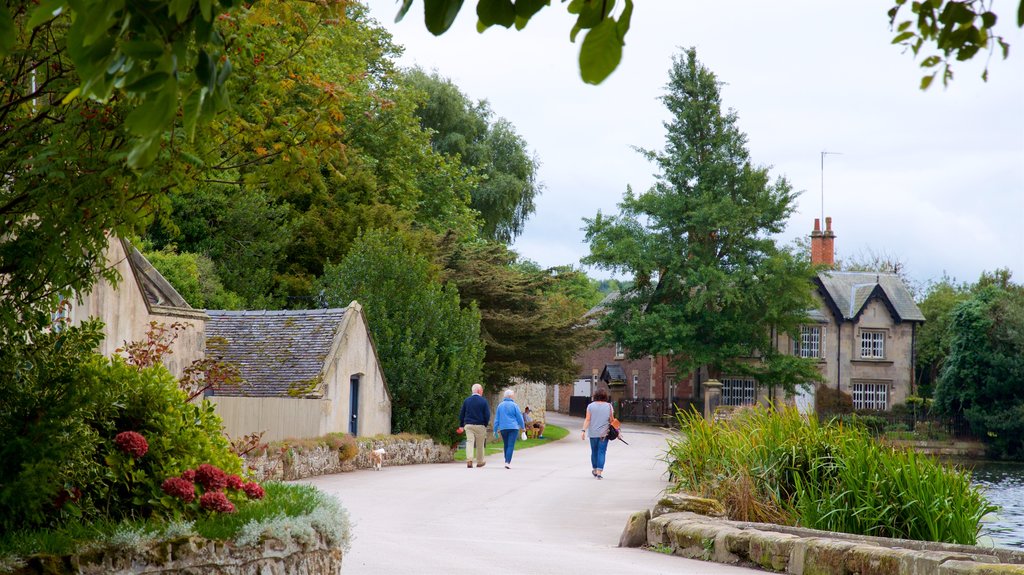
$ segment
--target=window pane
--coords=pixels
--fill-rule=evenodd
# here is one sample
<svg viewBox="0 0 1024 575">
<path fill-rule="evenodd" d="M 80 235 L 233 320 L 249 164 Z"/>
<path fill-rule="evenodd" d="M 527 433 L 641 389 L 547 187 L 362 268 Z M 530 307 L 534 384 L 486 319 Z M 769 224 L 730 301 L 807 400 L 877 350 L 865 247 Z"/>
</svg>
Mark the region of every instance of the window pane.
<svg viewBox="0 0 1024 575">
<path fill-rule="evenodd" d="M 723 385 L 722 390 L 722 404 L 731 406 L 752 405 L 755 403 L 756 395 L 756 381 L 752 378 L 724 378 L 720 381 Z"/>
</svg>

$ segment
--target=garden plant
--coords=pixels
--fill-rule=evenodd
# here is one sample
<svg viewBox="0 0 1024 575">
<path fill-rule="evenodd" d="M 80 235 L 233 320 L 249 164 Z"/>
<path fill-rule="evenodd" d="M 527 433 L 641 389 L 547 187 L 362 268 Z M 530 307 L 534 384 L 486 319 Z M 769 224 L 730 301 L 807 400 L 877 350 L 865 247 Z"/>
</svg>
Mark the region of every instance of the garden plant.
<svg viewBox="0 0 1024 575">
<path fill-rule="evenodd" d="M 732 519 L 777 523 L 854 534 L 965 544 L 976 544 L 984 515 L 997 510 L 971 482 L 969 472 L 912 451 L 886 446 L 874 440 L 863 426 L 838 423 L 821 426 L 814 417 L 806 418 L 793 409 L 757 408 L 739 410 L 729 421 L 707 421 L 697 412 L 678 412 L 679 435 L 669 443 L 667 458 L 675 489 L 720 500 Z"/>
</svg>

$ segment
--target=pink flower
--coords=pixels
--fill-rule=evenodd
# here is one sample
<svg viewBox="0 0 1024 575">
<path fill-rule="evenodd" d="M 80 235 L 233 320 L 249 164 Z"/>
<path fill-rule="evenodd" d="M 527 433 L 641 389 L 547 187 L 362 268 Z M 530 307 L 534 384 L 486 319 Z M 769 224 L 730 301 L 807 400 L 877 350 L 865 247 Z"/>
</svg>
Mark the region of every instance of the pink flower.
<svg viewBox="0 0 1024 575">
<path fill-rule="evenodd" d="M 194 483 L 196 476 L 196 471 L 192 469 L 189 469 L 183 472 L 182 472 L 180 476 L 181 478 Z"/>
<path fill-rule="evenodd" d="M 136 458 L 140 458 L 146 454 L 148 450 L 148 443 L 142 435 L 133 431 L 126 431 L 117 434 L 114 439 L 115 445 L 123 452 Z"/>
<path fill-rule="evenodd" d="M 178 477 L 171 477 L 164 480 L 161 485 L 161 489 L 167 494 L 181 499 L 188 503 L 192 502 L 195 498 L 195 486 L 191 481 Z"/>
<path fill-rule="evenodd" d="M 249 482 L 244 484 L 242 488 L 246 494 L 250 499 L 262 499 L 265 495 L 265 491 L 260 485 L 255 482 Z"/>
<path fill-rule="evenodd" d="M 204 509 L 216 512 L 229 513 L 235 512 L 235 506 L 229 501 L 224 493 L 219 491 L 211 491 L 203 494 L 200 498 L 200 506 Z"/>
<path fill-rule="evenodd" d="M 243 482 L 241 478 L 236 474 L 232 474 L 227 477 L 227 487 L 234 490 L 240 490 L 243 486 Z"/>
<path fill-rule="evenodd" d="M 223 489 L 227 486 L 227 476 L 225 472 L 217 467 L 210 464 L 204 463 L 197 467 L 195 471 L 195 477 L 197 482 L 203 486 L 206 491 L 219 491 Z"/>
</svg>

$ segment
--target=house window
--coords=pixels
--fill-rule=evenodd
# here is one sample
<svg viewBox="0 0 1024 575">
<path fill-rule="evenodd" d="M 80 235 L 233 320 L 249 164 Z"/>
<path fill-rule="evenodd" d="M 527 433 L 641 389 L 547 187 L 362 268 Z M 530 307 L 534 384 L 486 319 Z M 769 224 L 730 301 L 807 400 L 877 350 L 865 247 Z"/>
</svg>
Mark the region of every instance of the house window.
<svg viewBox="0 0 1024 575">
<path fill-rule="evenodd" d="M 634 372 L 632 377 L 633 385 L 633 399 L 637 399 L 638 389 L 639 377 L 638 373 Z"/>
<path fill-rule="evenodd" d="M 885 355 L 885 343 L 886 335 L 884 331 L 873 331 L 865 330 L 861 332 L 861 358 L 874 359 L 884 359 Z"/>
<path fill-rule="evenodd" d="M 754 405 L 756 397 L 756 381 L 752 378 L 721 378 L 722 388 L 722 405 L 738 406 L 747 405 Z"/>
<path fill-rule="evenodd" d="M 824 354 L 825 328 L 821 326 L 802 326 L 799 339 L 794 341 L 794 355 L 805 358 L 823 358 Z"/>
<path fill-rule="evenodd" d="M 889 386 L 885 383 L 853 383 L 853 407 L 858 410 L 875 410 L 882 411 L 888 409 L 888 392 Z"/>
<path fill-rule="evenodd" d="M 624 358 L 624 348 L 621 342 L 616 341 L 615 346 L 615 359 L 620 359 Z"/>
</svg>

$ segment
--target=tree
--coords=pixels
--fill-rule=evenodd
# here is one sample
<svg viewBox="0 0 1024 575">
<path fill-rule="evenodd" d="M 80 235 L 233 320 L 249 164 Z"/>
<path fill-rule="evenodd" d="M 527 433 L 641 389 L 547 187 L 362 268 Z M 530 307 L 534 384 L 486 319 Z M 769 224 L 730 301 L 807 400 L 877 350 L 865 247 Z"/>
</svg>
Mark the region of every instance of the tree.
<svg viewBox="0 0 1024 575">
<path fill-rule="evenodd" d="M 950 346 L 952 313 L 958 304 L 970 297 L 968 285 L 957 286 L 951 278 L 945 277 L 928 287 L 924 297 L 919 303 L 919 307 L 925 318 L 916 335 L 915 362 L 916 386 L 920 395 L 926 397 L 932 395 L 949 352 Z"/>
<path fill-rule="evenodd" d="M 461 242 L 450 233 L 441 240 L 438 251 L 438 263 L 443 269 L 443 277 L 457 285 L 463 305 L 472 305 L 479 309 L 481 321 L 481 336 L 486 346 L 483 368 L 485 381 L 494 387 L 507 385 L 517 378 L 553 384 L 570 381 L 578 374 L 574 356 L 594 338 L 584 323 L 583 315 L 587 308 L 586 303 L 575 298 L 579 280 L 586 277 L 571 269 L 548 270 L 517 262 L 517 255 L 502 244 L 488 241 Z"/>
<path fill-rule="evenodd" d="M 442 441 L 454 441 L 460 402 L 474 384 L 480 382 L 484 348 L 480 335 L 480 313 L 472 302 L 462 308 L 458 291 L 453 284 L 442 285 L 436 278 L 430 262 L 406 246 L 406 240 L 397 234 L 371 230 L 359 237 L 346 257 L 338 265 L 327 265 L 324 276 L 316 282 L 330 306 L 344 306 L 356 299 L 363 307 L 392 397 L 392 432 L 426 433 Z"/>
<path fill-rule="evenodd" d="M 660 169 L 655 186 L 637 197 L 629 188 L 616 216 L 598 215 L 586 221 L 586 235 L 591 251 L 584 261 L 612 271 L 630 273 L 635 282 L 611 303 L 600 325 L 633 356 L 670 355 L 683 373 L 706 364 L 717 370 L 756 375 L 760 380 L 792 391 L 795 385 L 821 378 L 808 360 L 795 361 L 774 351 L 773 330 L 794 334 L 812 306 L 812 267 L 802 258 L 778 247 L 770 235 L 780 232 L 794 208 L 795 195 L 784 178 L 770 183 L 767 169 L 750 164 L 745 136 L 736 126 L 736 113 L 722 110 L 718 81 L 713 73 L 698 62 L 693 48 L 674 58 L 666 94 L 662 99 L 671 113 L 664 152 L 644 152 Z M 760 362 L 743 361 L 759 355 Z"/>
<path fill-rule="evenodd" d="M 942 64 L 943 84 L 952 79 L 951 58 L 961 61 L 972 59 L 982 49 L 992 53 L 999 47 L 1004 59 L 1008 57 L 1009 45 L 1001 36 L 992 33 L 998 16 L 991 10 L 993 0 L 946 0 L 912 1 L 909 6 L 915 17 L 896 23 L 900 13 L 907 5 L 907 0 L 895 0 L 889 12 L 890 23 L 897 31 L 892 43 L 907 46 L 916 57 L 925 46 L 933 46 L 938 53 L 925 57 L 920 64 L 925 69 L 937 68 Z M 569 39 L 573 42 L 580 31 L 587 30 L 580 49 L 579 66 L 583 81 L 598 85 L 618 67 L 634 7 L 631 0 L 626 0 L 619 16 L 614 16 L 615 0 L 571 0 L 567 6 L 568 13 L 576 17 Z M 478 18 L 477 29 L 481 32 L 494 25 L 522 30 L 533 16 L 551 2 L 543 0 L 478 0 L 476 7 Z M 464 0 L 423 0 L 426 29 L 436 35 L 442 34 L 450 27 L 462 6 Z M 402 20 L 415 0 L 403 0 L 396 21 Z M 1017 27 L 1024 27 L 1024 0 L 1020 0 L 1016 16 Z M 937 75 L 937 71 L 922 77 L 921 87 L 926 90 Z M 987 66 L 981 77 L 987 80 Z"/>
<path fill-rule="evenodd" d="M 482 236 L 508 244 L 522 233 L 525 222 L 535 209 L 534 199 L 543 189 L 537 179 L 538 161 L 528 153 L 526 142 L 504 118 L 495 119 L 486 101 L 474 103 L 449 80 L 435 73 L 429 75 L 415 68 L 406 73 L 405 80 L 412 88 L 423 91 L 425 98 L 416 110 L 421 126 L 431 134 L 431 143 L 434 149 L 458 162 L 473 179 L 470 206 L 482 216 Z"/>
<path fill-rule="evenodd" d="M 997 457 L 1024 458 L 1024 335 L 1024 287 L 991 283 L 982 286 L 969 298 L 955 306 L 951 314 L 949 352 L 935 391 L 935 407 L 947 414 L 964 413 L 973 432 L 990 443 L 990 449 Z"/>
</svg>

